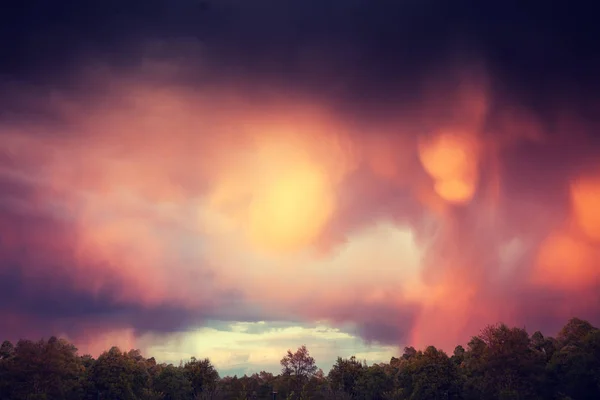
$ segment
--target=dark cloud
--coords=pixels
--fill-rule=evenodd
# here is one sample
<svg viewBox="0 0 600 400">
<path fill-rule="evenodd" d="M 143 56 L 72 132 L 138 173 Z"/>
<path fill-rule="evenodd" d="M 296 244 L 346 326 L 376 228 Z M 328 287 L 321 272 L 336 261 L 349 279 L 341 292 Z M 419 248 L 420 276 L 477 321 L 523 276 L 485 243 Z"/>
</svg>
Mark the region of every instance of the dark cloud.
<svg viewBox="0 0 600 400">
<path fill-rule="evenodd" d="M 393 346 L 399 343 L 406 343 L 410 340 L 409 337 L 411 329 L 413 325 L 413 321 L 404 321 L 397 315 L 390 315 L 390 320 L 387 322 L 366 322 L 360 324 L 357 330 L 357 334 L 368 343 L 376 342 L 381 344 Z"/>
<path fill-rule="evenodd" d="M 376 302 L 365 302 L 360 293 L 356 293 L 354 302 L 350 301 L 341 307 L 326 310 L 327 314 L 316 318 L 324 318 L 342 326 L 348 323 L 354 324 L 354 333 L 368 343 L 377 343 L 385 345 L 396 345 L 400 343 L 406 343 L 411 340 L 410 335 L 421 308 L 419 304 L 405 304 L 401 306 L 391 303 L 391 298 Z"/>
<path fill-rule="evenodd" d="M 74 73 L 87 64 L 99 61 L 123 70 L 139 67 L 141 61 L 148 55 L 197 64 L 210 65 L 223 80 L 258 79 L 300 90 L 311 90 L 344 101 L 352 100 L 376 109 L 394 101 L 408 104 L 416 102 L 422 80 L 432 74 L 443 74 L 450 63 L 483 62 L 491 74 L 496 92 L 518 98 L 533 109 L 551 106 L 553 102 L 576 104 L 582 110 L 590 98 L 595 98 L 598 87 L 597 71 L 600 64 L 599 52 L 594 42 L 599 29 L 586 2 L 571 3 L 568 7 L 540 1 L 527 2 L 505 1 L 481 2 L 468 0 L 449 3 L 437 0 L 421 1 L 375 1 L 357 0 L 293 1 L 185 0 L 169 1 L 153 0 L 123 2 L 31 1 L 8 7 L 0 22 L 3 53 L 0 74 L 5 79 L 68 88 Z M 201 49 L 200 54 L 190 54 L 187 48 L 173 45 L 184 41 L 197 41 Z M 191 67 L 186 80 L 188 84 L 194 76 L 202 82 L 198 69 Z M 150 43 L 167 45 L 150 47 Z"/>
</svg>

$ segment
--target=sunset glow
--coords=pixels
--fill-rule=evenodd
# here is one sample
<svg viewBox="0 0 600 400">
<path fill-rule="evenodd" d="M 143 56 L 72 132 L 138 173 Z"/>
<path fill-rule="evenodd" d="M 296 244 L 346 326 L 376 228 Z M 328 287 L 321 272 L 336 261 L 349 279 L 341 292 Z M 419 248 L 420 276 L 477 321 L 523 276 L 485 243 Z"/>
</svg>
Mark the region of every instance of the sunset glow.
<svg viewBox="0 0 600 400">
<path fill-rule="evenodd" d="M 166 361 L 178 363 L 184 356 L 213 357 L 226 371 L 280 370 L 279 361 L 287 349 L 308 342 L 328 366 L 339 356 L 364 355 L 375 363 L 408 346 L 436 345 L 449 352 L 488 324 L 504 322 L 552 334 L 574 315 L 600 324 L 600 140 L 596 58 L 575 69 L 570 63 L 588 54 L 557 39 L 547 46 L 539 44 L 540 37 L 560 38 L 550 32 L 561 24 L 503 20 L 497 25 L 514 27 L 511 34 L 499 35 L 488 21 L 522 12 L 518 10 L 504 13 L 478 5 L 471 12 L 486 14 L 471 21 L 464 8 L 401 2 L 266 2 L 263 9 L 238 0 L 208 1 L 206 6 L 178 1 L 124 5 L 122 13 L 103 3 L 97 13 L 80 10 L 45 25 L 33 15 L 12 24 L 15 47 L 0 59 L 0 332 L 9 340 L 64 335 L 83 352 L 99 353 L 112 343 L 155 352 Z M 451 13 L 440 19 L 439 7 Z"/>
<path fill-rule="evenodd" d="M 571 198 L 573 203 L 574 215 L 581 230 L 593 241 L 600 242 L 600 207 L 597 206 L 600 204 L 600 177 L 593 179 L 588 179 L 578 180 L 572 184 L 571 191 Z"/>
<path fill-rule="evenodd" d="M 478 174 L 478 148 L 473 139 L 464 134 L 443 132 L 431 140 L 422 142 L 419 151 L 420 160 L 428 174 L 434 179 L 436 192 L 445 200 L 452 203 L 462 203 L 470 201 L 476 191 Z"/>
</svg>

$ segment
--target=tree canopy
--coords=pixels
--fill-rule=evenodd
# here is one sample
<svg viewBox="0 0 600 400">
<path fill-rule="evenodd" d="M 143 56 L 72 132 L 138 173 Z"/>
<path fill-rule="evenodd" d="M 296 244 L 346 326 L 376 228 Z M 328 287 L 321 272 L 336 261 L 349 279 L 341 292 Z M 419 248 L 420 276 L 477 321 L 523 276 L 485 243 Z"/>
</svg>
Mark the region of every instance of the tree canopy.
<svg viewBox="0 0 600 400">
<path fill-rule="evenodd" d="M 73 399 L 106 400 L 272 399 L 276 391 L 278 399 L 300 400 L 339 399 L 384 400 L 510 400 L 583 400 L 600 399 L 600 330 L 584 320 L 572 318 L 553 339 L 535 331 L 531 337 L 526 330 L 501 324 L 486 327 L 465 345 L 457 345 L 451 356 L 432 346 L 420 350 L 407 346 L 401 355 L 392 358 L 390 362 L 370 365 L 353 357 L 338 359 L 326 376 L 321 370 L 305 345 L 295 351 L 289 350 L 281 360 L 281 372 L 278 376 L 264 371 L 248 376 L 221 377 L 209 359 L 192 358 L 178 365 L 160 364 L 153 358 L 145 358 L 139 350 L 123 351 L 115 346 L 96 358 L 79 354 L 71 343 L 55 337 L 40 341 L 21 340 L 15 343 L 4 341 L 0 346 L 0 399 L 21 400 L 69 400 Z"/>
</svg>

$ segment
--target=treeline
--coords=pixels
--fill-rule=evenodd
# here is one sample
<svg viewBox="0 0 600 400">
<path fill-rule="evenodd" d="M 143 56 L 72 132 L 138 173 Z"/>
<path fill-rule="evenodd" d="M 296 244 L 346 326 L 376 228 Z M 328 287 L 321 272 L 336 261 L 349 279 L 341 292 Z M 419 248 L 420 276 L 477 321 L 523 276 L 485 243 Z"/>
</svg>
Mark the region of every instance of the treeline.
<svg viewBox="0 0 600 400">
<path fill-rule="evenodd" d="M 281 359 L 282 372 L 278 375 L 264 372 L 242 377 L 221 377 L 208 359 L 191 359 L 177 366 L 157 363 L 154 358 L 144 358 L 137 349 L 124 353 L 115 346 L 95 359 L 88 355 L 78 356 L 76 347 L 64 340 L 53 338 L 36 342 L 22 340 L 14 344 L 6 340 L 0 347 L 0 400 L 63 400 L 80 399 L 99 400 L 270 399 L 352 399 L 375 400 L 392 399 L 415 400 L 435 399 L 494 400 L 517 399 L 600 400 L 600 331 L 585 320 L 571 319 L 555 337 L 544 337 L 539 331 L 530 336 L 524 329 L 510 328 L 505 325 L 488 326 L 479 335 L 472 338 L 465 348 L 458 345 L 451 356 L 432 346 L 418 351 L 411 347 L 405 348 L 403 354 L 387 363 L 369 365 L 354 358 L 346 359 L 339 358 L 327 376 L 318 367 L 304 345 L 295 352 L 290 351 Z"/>
</svg>

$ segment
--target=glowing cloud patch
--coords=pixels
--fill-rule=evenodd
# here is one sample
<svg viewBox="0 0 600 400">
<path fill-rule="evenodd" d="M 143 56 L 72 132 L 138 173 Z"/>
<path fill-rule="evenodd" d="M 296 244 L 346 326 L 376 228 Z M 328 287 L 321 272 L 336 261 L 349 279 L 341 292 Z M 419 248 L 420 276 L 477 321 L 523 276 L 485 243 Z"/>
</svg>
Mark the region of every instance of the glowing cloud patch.
<svg viewBox="0 0 600 400">
<path fill-rule="evenodd" d="M 597 260 L 597 253 L 594 248 L 587 243 L 579 240 L 563 233 L 557 233 L 549 236 L 543 243 L 539 251 L 535 270 L 534 271 L 534 280 L 536 283 L 560 289 L 577 289 L 589 286 L 599 274 L 600 271 L 595 264 Z"/>
<path fill-rule="evenodd" d="M 283 250 L 294 250 L 308 245 L 320 232 L 331 216 L 334 208 L 334 197 L 330 186 L 324 173 L 317 167 L 308 163 L 299 163 L 282 169 L 274 171 L 256 188 L 249 209 L 249 237 L 256 245 Z"/>
<path fill-rule="evenodd" d="M 477 189 L 479 153 L 475 139 L 464 134 L 449 132 L 443 132 L 432 139 L 421 141 L 419 148 L 419 158 L 425 170 L 435 181 L 435 190 L 438 195 L 448 202 L 458 204 L 470 201 Z"/>
<path fill-rule="evenodd" d="M 473 195 L 476 189 L 474 182 L 457 179 L 450 180 L 438 180 L 434 186 L 435 191 L 444 199 L 451 203 L 461 203 L 469 200 Z"/>
<path fill-rule="evenodd" d="M 215 184 L 209 198 L 209 202 L 217 213 L 226 215 L 236 227 L 235 231 L 240 232 L 248 244 L 260 252 L 291 252 L 300 250 L 312 245 L 321 233 L 333 214 L 336 205 L 335 188 L 345 170 L 337 164 L 336 147 L 310 137 L 311 127 L 300 130 L 308 133 L 303 135 L 295 130 L 291 133 L 289 128 L 271 125 L 259 122 L 255 124 L 266 128 L 258 133 L 251 132 L 250 145 L 243 149 L 232 149 L 230 157 L 236 161 L 228 164 L 226 169 L 215 180 Z M 323 159 L 329 148 L 331 157 Z"/>
<path fill-rule="evenodd" d="M 576 181 L 571 187 L 571 199 L 573 208 L 573 212 L 578 225 L 583 232 L 591 239 L 595 241 L 600 241 L 600 179 L 587 179 Z"/>
</svg>

